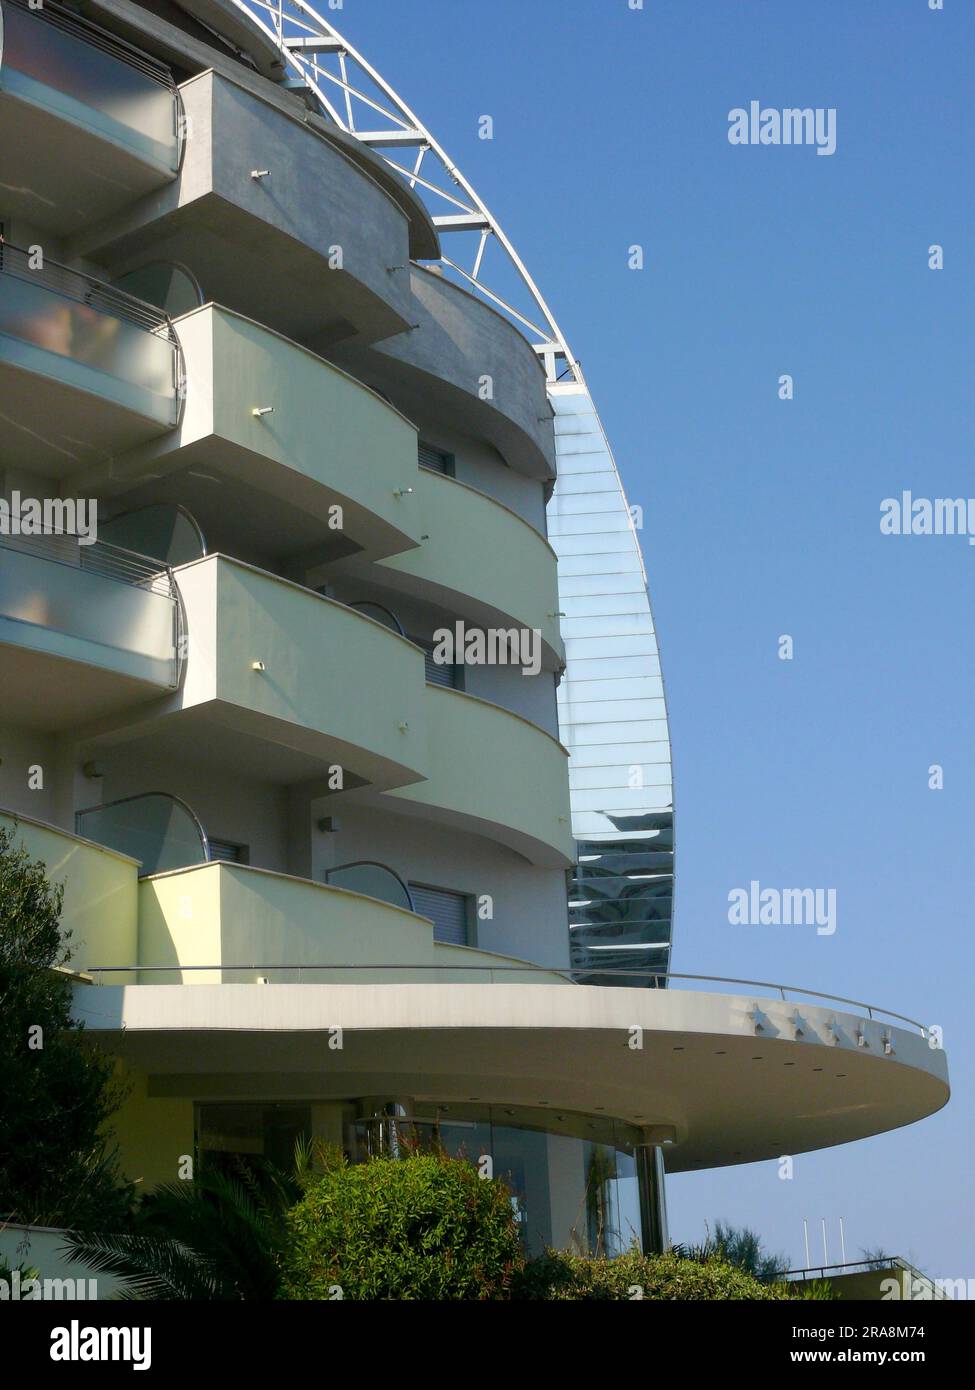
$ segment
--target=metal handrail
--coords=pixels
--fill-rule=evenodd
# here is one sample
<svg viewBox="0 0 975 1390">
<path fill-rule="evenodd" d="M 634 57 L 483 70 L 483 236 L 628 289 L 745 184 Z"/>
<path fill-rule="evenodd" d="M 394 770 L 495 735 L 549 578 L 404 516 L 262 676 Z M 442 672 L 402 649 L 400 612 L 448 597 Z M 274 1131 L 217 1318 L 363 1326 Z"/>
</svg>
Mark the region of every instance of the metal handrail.
<svg viewBox="0 0 975 1390">
<path fill-rule="evenodd" d="M 172 74 L 167 66 L 109 31 L 49 0 L 41 6 L 31 6 L 27 0 L 3 0 L 3 4 L 9 4 L 30 14 L 35 18 L 63 31 L 137 70 L 175 93 L 177 89 Z"/>
<path fill-rule="evenodd" d="M 169 315 L 155 306 L 94 277 L 45 256 L 42 265 L 32 269 L 31 263 L 32 255 L 27 249 L 11 242 L 0 240 L 0 272 L 56 292 L 71 300 L 120 319 L 157 336 L 164 336 L 179 352 L 179 341 Z"/>
<path fill-rule="evenodd" d="M 383 622 L 365 610 L 369 608 L 377 609 L 384 613 L 391 619 L 394 626 L 392 630 L 396 631 L 401 637 L 406 637 L 406 633 L 398 616 L 386 605 L 373 600 L 364 599 L 347 602 L 345 606 L 355 611 L 362 612 L 363 616 L 372 617 L 374 621 Z"/>
<path fill-rule="evenodd" d="M 515 965 L 472 965 L 412 963 L 390 964 L 361 964 L 255 963 L 243 965 L 214 964 L 202 965 L 140 965 L 84 966 L 85 972 L 93 975 L 140 972 L 239 971 L 387 971 L 455 971 L 459 968 L 470 972 L 556 974 L 570 982 L 579 975 L 630 977 L 653 980 L 655 988 L 661 988 L 659 981 L 681 980 L 775 989 L 784 1002 L 800 1002 L 787 1000 L 785 991 L 852 1006 L 865 1011 L 870 1019 L 877 1021 L 877 1015 L 910 1025 L 927 1038 L 927 1027 L 917 1020 L 879 1006 L 797 986 L 737 978 L 607 967 L 547 966 L 528 961 Z"/>
<path fill-rule="evenodd" d="M 75 534 L 58 531 L 48 531 L 37 534 L 22 536 L 0 535 L 0 547 L 85 571 L 175 600 L 177 596 L 175 580 L 171 568 L 142 555 L 100 540 L 82 546 Z"/>
<path fill-rule="evenodd" d="M 796 1279 L 803 1277 L 827 1277 L 827 1271 L 837 1271 L 850 1272 L 857 1271 L 868 1272 L 890 1268 L 913 1269 L 905 1260 L 898 1256 L 878 1256 L 859 1260 L 794 1268 L 783 1271 L 779 1277 L 783 1280 Z"/>
<path fill-rule="evenodd" d="M 924 1274 L 908 1261 L 899 1256 L 878 1256 L 857 1261 L 804 1267 L 783 1271 L 779 1277 L 782 1282 L 800 1282 L 814 1278 L 828 1279 L 854 1273 L 882 1273 L 896 1271 L 906 1272 L 929 1288 L 933 1299 L 946 1299 L 947 1295 L 937 1281 Z"/>
</svg>

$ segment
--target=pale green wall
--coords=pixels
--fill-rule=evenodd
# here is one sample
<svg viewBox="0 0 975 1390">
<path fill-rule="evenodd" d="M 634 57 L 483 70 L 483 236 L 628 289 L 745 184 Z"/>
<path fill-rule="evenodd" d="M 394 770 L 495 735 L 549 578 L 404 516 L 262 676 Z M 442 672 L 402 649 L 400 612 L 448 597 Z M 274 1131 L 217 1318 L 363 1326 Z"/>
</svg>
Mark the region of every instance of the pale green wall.
<svg viewBox="0 0 975 1390">
<path fill-rule="evenodd" d="M 429 781 L 390 792 L 390 796 L 444 809 L 464 817 L 469 829 L 480 821 L 486 834 L 496 834 L 536 863 L 569 865 L 575 853 L 569 818 L 567 752 L 555 739 L 530 723 L 494 705 L 448 688 L 426 686 L 429 737 L 428 760 Z"/>
<path fill-rule="evenodd" d="M 62 929 L 71 933 L 72 966 L 78 970 L 90 965 L 123 965 L 135 962 L 137 950 L 137 865 L 134 861 L 50 826 L 20 817 L 17 826 L 17 840 L 25 845 L 32 857 L 44 863 L 50 880 L 65 887 L 61 921 Z M 9 828 L 13 825 L 13 817 L 0 811 L 0 822 Z M 112 983 L 127 983 L 128 976 L 112 976 Z"/>
<path fill-rule="evenodd" d="M 495 608 L 514 625 L 540 630 L 543 640 L 560 656 L 563 651 L 558 621 L 557 557 L 546 541 L 536 530 L 501 503 L 452 478 L 420 468 L 416 486 L 416 505 L 422 521 L 422 534 L 428 537 L 418 549 L 381 561 L 381 567 L 424 580 L 436 591 L 429 595 L 442 601 L 453 591 Z"/>
<path fill-rule="evenodd" d="M 161 1183 L 179 1181 L 181 1159 L 194 1156 L 194 1125 L 193 1102 L 191 1098 L 149 1097 L 149 1078 L 140 1072 L 124 1077 L 129 1087 L 125 1101 L 110 1123 L 119 1151 L 125 1176 L 138 1184 L 138 1190 L 148 1190 Z"/>
</svg>

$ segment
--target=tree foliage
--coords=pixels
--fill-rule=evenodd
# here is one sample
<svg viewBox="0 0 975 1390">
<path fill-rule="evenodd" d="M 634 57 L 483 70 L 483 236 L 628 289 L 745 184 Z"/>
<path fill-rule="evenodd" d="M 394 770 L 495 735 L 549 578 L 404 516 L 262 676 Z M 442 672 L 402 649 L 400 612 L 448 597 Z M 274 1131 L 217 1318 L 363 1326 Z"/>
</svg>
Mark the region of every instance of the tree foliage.
<svg viewBox="0 0 975 1390">
<path fill-rule="evenodd" d="M 286 1213 L 302 1194 L 302 1173 L 299 1165 L 294 1174 L 284 1174 L 268 1164 L 251 1161 L 226 1172 L 215 1166 L 196 1179 L 165 1184 L 143 1198 L 129 1231 L 118 1233 L 76 1233 L 69 1236 L 67 1247 L 73 1257 L 117 1279 L 123 1298 L 157 1301 L 213 1301 L 270 1300 L 278 1295 L 287 1237 Z"/>
<path fill-rule="evenodd" d="M 114 1224 L 124 1220 L 130 1193 L 120 1179 L 104 1128 L 123 1096 L 111 1061 L 89 1044 L 71 1013 L 72 993 L 69 977 L 59 971 L 70 957 L 69 935 L 60 931 L 63 889 L 50 883 L 43 863 L 33 860 L 11 830 L 0 828 L 0 1157 L 0 1215 L 41 1224 Z"/>
</svg>

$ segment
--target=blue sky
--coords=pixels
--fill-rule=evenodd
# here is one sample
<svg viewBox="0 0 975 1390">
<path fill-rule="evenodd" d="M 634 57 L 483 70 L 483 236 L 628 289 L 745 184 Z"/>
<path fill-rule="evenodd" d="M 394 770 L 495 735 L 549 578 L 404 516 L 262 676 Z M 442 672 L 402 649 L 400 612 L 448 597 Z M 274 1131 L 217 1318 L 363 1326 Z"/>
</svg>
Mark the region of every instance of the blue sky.
<svg viewBox="0 0 975 1390">
<path fill-rule="evenodd" d="M 963 537 L 882 537 L 880 501 L 907 488 L 927 498 L 972 496 L 972 75 L 975 5 L 957 0 L 932 13 L 926 0 L 747 0 L 647 0 L 641 13 L 622 0 L 349 0 L 331 17 L 418 112 L 499 217 L 545 292 L 585 369 L 632 500 L 645 509 L 644 545 L 669 694 L 677 780 L 679 886 L 675 970 L 781 980 L 863 999 L 943 1026 L 955 1095 L 939 1116 L 888 1136 L 799 1158 L 790 1183 L 769 1163 L 672 1178 L 668 1187 L 673 1237 L 694 1240 L 715 1217 L 752 1225 L 795 1263 L 802 1263 L 801 1220 L 829 1222 L 831 1259 L 838 1258 L 838 1217 L 845 1218 L 848 1257 L 873 1246 L 911 1257 L 935 1277 L 972 1278 L 972 955 L 975 636 L 970 612 L 975 553 Z M 802 927 L 731 927 L 727 893 L 754 878 L 767 885 L 836 888 L 838 928 L 831 938 Z M 732 147 L 727 138 L 729 111 L 754 99 L 769 107 L 835 107 L 838 149 L 828 158 L 807 147 Z M 642 273 L 626 268 L 631 243 L 647 250 Z M 495 140 L 478 140 L 479 115 L 494 116 Z M 944 270 L 928 269 L 928 245 L 944 246 Z M 779 635 L 795 639 L 794 661 L 777 659 Z M 794 376 L 795 400 L 778 399 L 780 374 Z M 928 767 L 943 764 L 944 790 L 928 789 Z"/>
</svg>

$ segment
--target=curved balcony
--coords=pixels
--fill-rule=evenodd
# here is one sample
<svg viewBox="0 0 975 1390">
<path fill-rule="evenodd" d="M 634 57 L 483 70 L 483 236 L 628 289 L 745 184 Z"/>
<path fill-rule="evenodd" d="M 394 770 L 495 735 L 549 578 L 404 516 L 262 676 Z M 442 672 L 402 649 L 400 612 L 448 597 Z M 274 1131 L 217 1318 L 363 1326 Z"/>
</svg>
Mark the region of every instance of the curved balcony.
<svg viewBox="0 0 975 1390">
<path fill-rule="evenodd" d="M 0 455 L 6 464 L 62 478 L 84 466 L 172 429 L 178 423 L 182 368 L 178 339 L 167 314 L 94 278 L 48 259 L 38 262 L 27 251 L 7 243 L 0 246 L 0 390 L 4 403 L 0 419 Z"/>
<path fill-rule="evenodd" d="M 406 490 L 416 486 L 418 469 L 415 427 L 371 390 L 299 345 L 231 311 L 209 304 L 175 320 L 186 365 L 187 390 L 182 417 L 173 433 L 129 455 L 122 467 L 114 465 L 88 475 L 102 496 L 129 491 L 145 479 L 143 500 L 177 502 L 190 509 L 202 527 L 211 548 L 233 551 L 241 527 L 259 553 L 300 557 L 303 569 L 360 549 L 367 560 L 393 554 L 418 544 L 421 520 Z"/>
<path fill-rule="evenodd" d="M 408 414 L 428 413 L 433 406 L 444 425 L 493 444 L 512 468 L 538 479 L 555 478 L 555 453 L 552 410 L 548 400 L 544 370 L 529 342 L 510 321 L 479 298 L 431 270 L 412 264 L 409 271 L 411 331 L 369 349 L 343 342 L 329 354 L 359 376 L 387 392 Z"/>
<path fill-rule="evenodd" d="M 565 750 L 552 735 L 515 713 L 460 691 L 426 684 L 423 650 L 387 625 L 360 611 L 218 553 L 173 570 L 184 610 L 186 660 L 182 686 L 170 698 L 90 731 L 85 744 L 91 757 L 116 744 L 140 740 L 153 756 L 178 755 L 279 785 L 305 783 L 319 795 L 368 787 L 397 796 L 400 812 L 443 824 L 453 824 L 505 844 L 539 865 L 565 867 L 573 860 Z M 335 767 L 342 768 L 342 785 L 328 785 Z"/>
<path fill-rule="evenodd" d="M 139 885 L 139 979 L 142 984 L 246 984 L 261 980 L 274 984 L 328 980 L 358 984 L 383 978 L 389 961 L 396 960 L 398 980 L 455 982 L 476 979 L 486 966 L 511 967 L 509 959 L 484 952 L 443 946 L 433 940 L 433 924 L 406 905 L 337 884 L 324 884 L 258 868 L 222 863 L 211 863 L 144 878 Z M 85 960 L 97 975 L 110 956 L 95 959 L 89 949 Z M 542 978 L 564 985 L 564 978 L 548 972 Z M 537 980 L 540 975 L 525 964 L 525 978 Z M 114 972 L 106 973 L 106 982 L 117 983 Z"/>
<path fill-rule="evenodd" d="M 63 235 L 74 234 L 177 177 L 181 149 L 178 93 L 168 69 L 122 40 L 51 1 L 32 8 L 23 0 L 2 0 L 0 7 L 0 129 L 2 133 L 4 205 L 8 215 Z"/>
<path fill-rule="evenodd" d="M 178 179 L 151 199 L 142 200 L 79 241 L 80 253 L 108 263 L 120 274 L 150 257 L 184 263 L 202 284 L 208 297 L 315 348 L 350 338 L 368 342 L 405 331 L 409 324 L 409 277 L 401 269 L 409 260 L 410 223 L 399 201 L 332 142 L 319 136 L 306 122 L 210 69 L 183 83 L 179 89 L 190 133 Z"/>
<path fill-rule="evenodd" d="M 380 788 L 403 785 L 425 775 L 427 756 L 425 732 L 423 658 L 419 649 L 387 627 L 354 610 L 291 583 L 216 554 L 174 571 L 185 608 L 188 653 L 184 683 L 174 699 L 162 723 L 172 723 L 181 753 L 219 754 L 241 771 L 247 766 L 276 783 L 326 777 L 333 765 Z"/>
<path fill-rule="evenodd" d="M 513 511 L 483 493 L 449 477 L 420 468 L 415 486 L 415 506 L 424 539 L 419 548 L 383 561 L 383 565 L 397 573 L 397 588 L 441 605 L 482 627 L 521 627 L 541 631 L 546 669 L 558 669 L 565 663 L 558 619 L 559 606 L 556 556 L 544 538 Z"/>
<path fill-rule="evenodd" d="M 566 868 L 573 860 L 574 847 L 569 816 L 567 752 L 557 740 L 536 725 L 492 703 L 450 688 L 426 685 L 427 781 L 387 793 L 428 818 L 468 829 L 511 847 L 537 865 Z"/>
<path fill-rule="evenodd" d="M 5 718 L 20 726 L 54 731 L 72 727 L 152 699 L 178 686 L 179 609 L 171 572 L 157 562 L 103 542 L 79 546 L 77 537 L 63 533 L 35 536 L 0 536 L 0 702 Z"/>
</svg>

